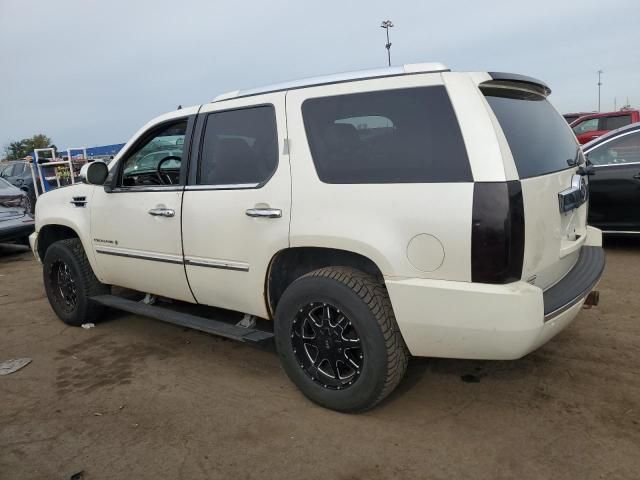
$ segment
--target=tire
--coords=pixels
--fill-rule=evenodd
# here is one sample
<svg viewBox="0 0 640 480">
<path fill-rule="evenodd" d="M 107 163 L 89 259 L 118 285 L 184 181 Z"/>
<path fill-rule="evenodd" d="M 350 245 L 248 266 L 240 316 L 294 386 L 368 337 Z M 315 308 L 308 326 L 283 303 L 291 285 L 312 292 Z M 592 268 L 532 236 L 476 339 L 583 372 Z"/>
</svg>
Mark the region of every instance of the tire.
<svg viewBox="0 0 640 480">
<path fill-rule="evenodd" d="M 33 189 L 27 188 L 22 188 L 21 190 L 26 194 L 28 202 L 28 205 L 27 210 L 29 214 L 34 214 L 35 210 L 36 197 L 34 192 Z"/>
<path fill-rule="evenodd" d="M 33 189 L 30 190 L 26 192 L 30 203 L 30 209 L 29 213 L 34 215 L 35 211 L 35 208 L 37 200 L 37 198 Z"/>
<path fill-rule="evenodd" d="M 77 237 L 58 241 L 52 244 L 45 253 L 43 264 L 43 277 L 46 293 L 53 310 L 62 321 L 69 325 L 78 326 L 88 322 L 96 322 L 105 308 L 89 300 L 91 296 L 110 293 L 110 287 L 99 282 L 93 272 L 86 255 L 81 242 Z"/>
<path fill-rule="evenodd" d="M 282 366 L 293 383 L 312 401 L 326 408 L 344 412 L 361 412 L 372 408 L 390 394 L 400 382 L 406 370 L 409 355 L 395 319 L 390 300 L 385 287 L 373 277 L 355 269 L 344 267 L 327 267 L 312 272 L 297 279 L 286 289 L 277 306 L 275 324 L 275 340 Z"/>
</svg>

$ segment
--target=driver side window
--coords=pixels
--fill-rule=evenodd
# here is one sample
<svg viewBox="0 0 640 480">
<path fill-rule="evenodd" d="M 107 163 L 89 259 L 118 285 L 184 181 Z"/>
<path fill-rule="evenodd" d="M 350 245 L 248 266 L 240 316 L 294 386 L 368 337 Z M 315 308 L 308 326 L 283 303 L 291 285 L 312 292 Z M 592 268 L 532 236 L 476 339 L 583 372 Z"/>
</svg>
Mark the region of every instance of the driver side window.
<svg viewBox="0 0 640 480">
<path fill-rule="evenodd" d="M 179 121 L 163 125 L 148 133 L 142 143 L 124 159 L 119 183 L 120 187 L 143 186 L 174 185 L 180 182 L 180 170 L 184 147 L 184 143 L 187 126 L 187 118 Z"/>
</svg>

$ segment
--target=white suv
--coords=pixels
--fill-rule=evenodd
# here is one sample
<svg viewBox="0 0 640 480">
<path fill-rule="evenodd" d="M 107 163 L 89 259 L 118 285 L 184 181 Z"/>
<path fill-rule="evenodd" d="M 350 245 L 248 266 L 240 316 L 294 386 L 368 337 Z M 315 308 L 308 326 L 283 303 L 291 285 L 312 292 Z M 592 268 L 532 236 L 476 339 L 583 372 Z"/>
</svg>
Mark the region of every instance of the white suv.
<svg viewBox="0 0 640 480">
<path fill-rule="evenodd" d="M 605 266 L 599 230 L 586 226 L 589 170 L 571 129 L 547 100 L 550 89 L 537 79 L 512 74 L 451 72 L 442 64 L 420 64 L 322 77 L 222 95 L 210 103 L 169 113 L 149 122 L 126 145 L 108 168 L 98 161 L 84 167 L 85 183 L 47 193 L 36 207 L 37 231 L 30 237 L 33 250 L 44 265 L 44 282 L 51 305 L 61 319 L 74 326 L 94 319 L 105 305 L 249 342 L 275 341 L 282 365 L 293 382 L 313 401 L 339 411 L 360 411 L 376 405 L 398 385 L 405 371 L 409 355 L 482 359 L 516 359 L 539 347 L 570 323 L 584 305 L 597 304 L 596 284 Z M 123 287 L 161 299 L 154 304 L 111 293 L 111 286 Z M 212 315 L 194 314 L 188 303 L 217 307 Z"/>
</svg>

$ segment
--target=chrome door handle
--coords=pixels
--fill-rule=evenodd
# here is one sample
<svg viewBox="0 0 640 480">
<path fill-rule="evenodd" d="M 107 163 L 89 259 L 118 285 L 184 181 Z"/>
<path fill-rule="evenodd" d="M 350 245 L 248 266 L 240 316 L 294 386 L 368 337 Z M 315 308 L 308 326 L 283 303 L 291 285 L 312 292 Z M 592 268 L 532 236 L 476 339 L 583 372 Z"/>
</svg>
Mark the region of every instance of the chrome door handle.
<svg viewBox="0 0 640 480">
<path fill-rule="evenodd" d="M 636 179 L 640 179 L 640 172 L 639 174 L 633 175 L 633 178 Z"/>
<path fill-rule="evenodd" d="M 282 210 L 273 208 L 251 208 L 246 210 L 246 215 L 251 217 L 274 218 L 282 218 Z"/>
<path fill-rule="evenodd" d="M 149 214 L 153 216 L 174 217 L 175 215 L 175 210 L 167 208 L 153 208 L 148 211 Z"/>
</svg>

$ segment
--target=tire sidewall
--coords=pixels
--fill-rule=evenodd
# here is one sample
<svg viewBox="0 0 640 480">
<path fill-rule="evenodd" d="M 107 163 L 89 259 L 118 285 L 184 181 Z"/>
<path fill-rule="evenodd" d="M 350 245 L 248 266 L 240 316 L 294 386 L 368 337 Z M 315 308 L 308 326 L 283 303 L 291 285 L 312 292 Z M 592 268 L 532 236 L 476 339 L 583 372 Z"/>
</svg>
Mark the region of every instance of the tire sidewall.
<svg viewBox="0 0 640 480">
<path fill-rule="evenodd" d="M 66 323 L 74 326 L 78 326 L 84 323 L 88 305 L 88 301 L 84 281 L 78 261 L 70 248 L 62 242 L 56 242 L 47 249 L 43 263 L 43 279 L 49 302 L 57 316 Z M 59 304 L 59 298 L 55 291 L 55 287 L 52 282 L 51 274 L 53 265 L 58 259 L 68 265 L 77 288 L 76 292 L 77 298 L 76 308 L 71 312 L 64 311 Z"/>
<path fill-rule="evenodd" d="M 309 399 L 325 407 L 341 411 L 355 411 L 365 409 L 376 399 L 384 387 L 387 375 L 387 352 L 384 338 L 378 322 L 368 306 L 353 290 L 343 283 L 330 278 L 318 276 L 305 276 L 292 283 L 287 289 L 279 301 L 276 312 L 275 331 L 276 346 L 284 369 L 290 378 Z M 291 329 L 294 318 L 302 307 L 313 302 L 326 302 L 340 309 L 352 323 L 360 337 L 364 358 L 364 364 L 360 375 L 354 384 L 342 390 L 327 389 L 310 379 L 300 367 L 291 343 Z"/>
</svg>

